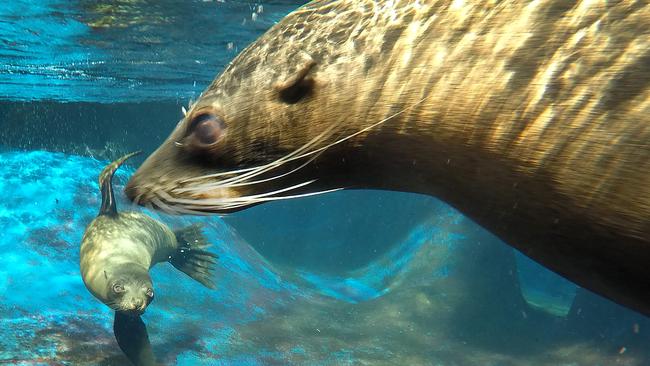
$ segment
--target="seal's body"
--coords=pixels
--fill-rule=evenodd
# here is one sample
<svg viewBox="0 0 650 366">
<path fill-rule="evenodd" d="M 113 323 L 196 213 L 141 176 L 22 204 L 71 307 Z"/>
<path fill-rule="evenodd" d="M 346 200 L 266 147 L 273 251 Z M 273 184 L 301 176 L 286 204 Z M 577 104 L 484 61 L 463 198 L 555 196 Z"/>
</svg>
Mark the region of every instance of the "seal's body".
<svg viewBox="0 0 650 366">
<path fill-rule="evenodd" d="M 616 2 L 548 0 L 462 1 L 315 1 L 290 14 L 240 54 L 194 104 L 164 144 L 150 156 L 131 179 L 125 190 L 131 199 L 181 213 L 233 211 L 273 199 L 340 188 L 369 188 L 419 192 L 443 199 L 520 251 L 578 284 L 650 315 L 650 70 L 650 7 L 643 2 L 623 1 Z"/>
<path fill-rule="evenodd" d="M 204 250 L 208 245 L 198 226 L 193 225 L 175 232 L 162 223 L 144 214 L 136 212 L 117 212 L 112 186 L 112 178 L 115 171 L 123 162 L 135 154 L 128 154 L 108 165 L 102 172 L 99 179 L 102 195 L 102 204 L 99 215 L 88 225 L 83 237 L 80 252 L 80 270 L 85 285 L 94 296 L 115 311 L 114 332 L 120 346 L 130 360 L 136 365 L 151 365 L 155 364 L 145 327 L 140 317 L 154 297 L 153 286 L 148 270 L 157 263 L 168 261 L 177 268 L 209 288 L 215 288 L 210 278 L 215 262 L 216 255 Z"/>
</svg>

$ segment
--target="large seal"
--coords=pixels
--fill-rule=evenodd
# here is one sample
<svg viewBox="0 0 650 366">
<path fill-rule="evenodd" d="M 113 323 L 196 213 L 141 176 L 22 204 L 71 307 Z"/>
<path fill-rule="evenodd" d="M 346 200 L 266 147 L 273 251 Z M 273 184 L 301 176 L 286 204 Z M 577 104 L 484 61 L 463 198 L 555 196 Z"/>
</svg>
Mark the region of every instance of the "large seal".
<svg viewBox="0 0 650 366">
<path fill-rule="evenodd" d="M 121 349 L 135 365 L 155 365 L 154 359 L 148 339 L 146 328 L 140 317 L 154 297 L 153 285 L 148 270 L 157 263 L 168 261 L 175 267 L 207 287 L 214 288 L 211 273 L 214 268 L 216 255 L 205 250 L 209 245 L 198 226 L 194 225 L 174 232 L 164 224 L 144 214 L 136 212 L 117 212 L 112 185 L 112 178 L 115 171 L 124 161 L 136 153 L 130 153 L 107 165 L 100 175 L 99 182 L 102 194 L 102 204 L 99 214 L 87 227 L 82 240 L 80 252 L 80 270 L 83 281 L 87 288 L 95 297 L 115 311 L 114 328 L 115 336 Z"/>
<path fill-rule="evenodd" d="M 645 2 L 623 1 L 508 0 L 500 1 L 439 0 L 387 1 L 316 1 L 294 11 L 243 51 L 204 92 L 164 143 L 142 165 L 127 185 L 127 194 L 133 200 L 180 213 L 205 212 L 217 213 L 240 209 L 266 201 L 342 188 L 373 188 L 424 193 L 441 198 L 531 258 L 580 285 L 646 314 L 650 314 L 650 26 L 650 7 Z"/>
</svg>

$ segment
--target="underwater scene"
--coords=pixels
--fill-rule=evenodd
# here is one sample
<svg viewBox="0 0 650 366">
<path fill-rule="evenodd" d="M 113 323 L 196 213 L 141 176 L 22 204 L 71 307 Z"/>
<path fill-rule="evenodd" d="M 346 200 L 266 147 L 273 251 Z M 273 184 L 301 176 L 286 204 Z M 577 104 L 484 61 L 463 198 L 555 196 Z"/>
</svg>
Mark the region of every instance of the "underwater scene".
<svg viewBox="0 0 650 366">
<path fill-rule="evenodd" d="M 296 365 L 569 366 L 650 365 L 650 317 L 582 288 L 529 258 L 443 200 L 427 194 L 377 189 L 349 189 L 278 199 L 259 194 L 259 205 L 221 213 L 181 211 L 153 199 L 150 205 L 137 205 L 124 189 L 139 167 L 166 139 L 215 79 L 247 46 L 307 1 L 187 0 L 13 0 L 0 3 L 0 251 L 0 365 Z M 147 297 L 125 310 L 130 321 L 120 330 L 111 291 L 130 293 L 129 283 L 114 282 L 108 271 L 124 255 L 160 263 L 145 272 Z M 134 238 L 144 232 L 143 245 L 116 241 L 107 247 L 100 235 L 113 236 L 112 227 L 103 232 L 92 225 L 102 218 L 126 220 L 125 212 L 135 212 L 159 224 L 128 224 Z M 112 162 L 133 151 L 142 151 L 107 176 L 100 173 Z M 221 125 L 216 120 L 201 117 L 206 129 Z M 201 229 L 184 241 L 188 227 Z M 400 1 L 377 1 L 389 7 Z"/>
</svg>

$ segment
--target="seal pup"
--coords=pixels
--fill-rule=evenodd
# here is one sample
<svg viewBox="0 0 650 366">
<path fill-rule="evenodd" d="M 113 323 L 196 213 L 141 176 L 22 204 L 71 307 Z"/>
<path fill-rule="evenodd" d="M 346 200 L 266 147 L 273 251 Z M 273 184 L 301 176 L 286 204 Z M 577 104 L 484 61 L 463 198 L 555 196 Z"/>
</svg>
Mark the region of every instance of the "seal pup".
<svg viewBox="0 0 650 366">
<path fill-rule="evenodd" d="M 130 199 L 180 213 L 218 213 L 246 208 L 259 203 L 342 188 L 374 188 L 422 193 L 440 198 L 524 254 L 583 287 L 646 314 L 650 314 L 650 62 L 650 7 L 644 2 L 622 1 L 613 2 L 546 0 L 463 1 L 459 0 L 349 1 L 315 1 L 294 11 L 240 53 L 200 96 L 166 140 L 132 176 L 125 190 Z"/>
<path fill-rule="evenodd" d="M 136 152 L 125 155 L 105 167 L 98 178 L 102 196 L 102 204 L 98 215 L 87 227 L 82 239 L 80 251 L 80 269 L 83 282 L 92 295 L 115 311 L 114 333 L 120 347 L 134 365 L 155 365 L 154 359 L 145 325 L 140 316 L 154 298 L 153 284 L 149 274 L 149 269 L 158 263 L 167 261 L 184 273 L 209 288 L 216 288 L 211 278 L 217 255 L 205 250 L 209 245 L 198 225 L 192 225 L 174 232 L 164 224 L 144 214 L 136 212 L 118 212 L 112 186 L 112 178 L 116 169 Z"/>
</svg>

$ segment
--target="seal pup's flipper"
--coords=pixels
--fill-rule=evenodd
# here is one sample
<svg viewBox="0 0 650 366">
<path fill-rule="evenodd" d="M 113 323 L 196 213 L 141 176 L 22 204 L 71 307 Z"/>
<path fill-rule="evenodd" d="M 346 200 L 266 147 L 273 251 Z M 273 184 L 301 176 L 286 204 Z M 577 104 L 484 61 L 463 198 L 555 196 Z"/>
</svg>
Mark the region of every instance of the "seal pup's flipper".
<svg viewBox="0 0 650 366">
<path fill-rule="evenodd" d="M 99 184 L 102 196 L 102 202 L 99 215 L 113 216 L 117 215 L 117 210 L 112 185 L 112 179 L 115 171 L 129 158 L 140 153 L 140 151 L 136 151 L 125 155 L 119 158 L 106 166 L 100 174 L 99 177 Z"/>
<path fill-rule="evenodd" d="M 136 366 L 154 366 L 158 365 L 155 360 L 146 327 L 140 316 L 132 316 L 119 312 L 115 312 L 114 323 L 113 328 L 115 337 L 120 348 L 130 361 Z"/>
<path fill-rule="evenodd" d="M 173 266 L 199 282 L 205 286 L 212 289 L 216 288 L 211 278 L 212 272 L 215 268 L 217 255 L 206 250 L 210 245 L 201 231 L 202 224 L 194 224 L 189 226 L 175 231 L 176 238 L 178 243 L 178 248 L 175 254 L 172 255 L 169 261 Z"/>
</svg>

